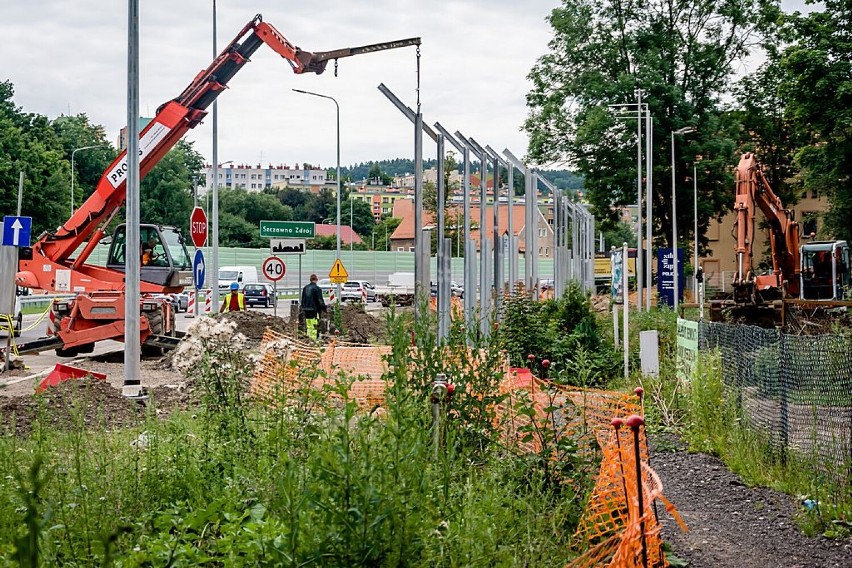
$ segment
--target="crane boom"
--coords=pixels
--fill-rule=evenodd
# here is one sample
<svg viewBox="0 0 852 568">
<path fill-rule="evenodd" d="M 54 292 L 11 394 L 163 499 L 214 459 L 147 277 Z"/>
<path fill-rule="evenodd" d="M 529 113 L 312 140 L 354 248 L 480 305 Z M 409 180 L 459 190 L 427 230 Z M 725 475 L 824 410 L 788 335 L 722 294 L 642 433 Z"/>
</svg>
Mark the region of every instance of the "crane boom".
<svg viewBox="0 0 852 568">
<path fill-rule="evenodd" d="M 140 132 L 140 177 L 144 177 L 177 142 L 191 129 L 198 125 L 207 114 L 207 109 L 260 46 L 265 43 L 289 62 L 296 74 L 311 72 L 319 74 L 324 71 L 327 62 L 311 62 L 312 54 L 295 47 L 272 26 L 264 21 L 258 15 L 243 28 L 206 69 L 202 70 L 178 97 L 160 106 L 154 119 Z M 126 151 L 123 151 L 106 170 L 92 195 L 57 231 L 43 236 L 34 246 L 34 252 L 59 263 L 65 263 L 83 242 L 92 240 L 98 226 L 102 226 L 126 202 L 126 182 L 127 160 Z M 74 261 L 74 268 L 80 268 L 91 251 L 87 250 Z"/>
</svg>

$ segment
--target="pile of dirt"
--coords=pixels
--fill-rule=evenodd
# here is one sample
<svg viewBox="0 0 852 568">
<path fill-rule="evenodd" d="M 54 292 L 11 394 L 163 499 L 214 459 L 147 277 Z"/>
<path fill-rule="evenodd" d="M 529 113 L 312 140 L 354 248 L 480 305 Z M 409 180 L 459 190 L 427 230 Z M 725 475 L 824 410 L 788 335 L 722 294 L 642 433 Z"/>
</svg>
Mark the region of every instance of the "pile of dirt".
<svg viewBox="0 0 852 568">
<path fill-rule="evenodd" d="M 274 316 L 257 311 L 247 311 L 227 312 L 221 313 L 214 316 L 217 320 L 232 321 L 236 323 L 238 332 L 244 335 L 249 341 L 249 345 L 259 345 L 260 342 L 267 327 L 274 331 L 282 333 L 288 332 L 292 329 L 286 319 Z"/>
<path fill-rule="evenodd" d="M 358 304 L 346 304 L 341 307 L 341 312 L 344 336 L 347 341 L 358 343 L 367 343 L 384 342 L 386 339 L 386 324 L 383 320 L 370 314 L 365 311 L 364 307 Z"/>
<path fill-rule="evenodd" d="M 37 394 L 14 397 L 0 402 L 0 428 L 7 432 L 13 432 L 19 435 L 28 435 L 37 421 L 45 428 L 72 429 L 82 424 L 87 428 L 118 429 L 138 424 L 144 417 L 144 408 L 137 403 L 124 397 L 121 392 L 105 381 L 93 379 L 68 380 Z"/>
</svg>

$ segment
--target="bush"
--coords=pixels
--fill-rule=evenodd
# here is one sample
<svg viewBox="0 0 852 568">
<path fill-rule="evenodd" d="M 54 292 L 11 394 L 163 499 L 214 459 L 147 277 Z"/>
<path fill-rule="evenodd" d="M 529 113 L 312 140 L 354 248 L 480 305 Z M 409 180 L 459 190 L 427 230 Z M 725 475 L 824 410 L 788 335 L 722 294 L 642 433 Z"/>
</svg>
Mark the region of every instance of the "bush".
<svg viewBox="0 0 852 568">
<path fill-rule="evenodd" d="M 561 299 L 536 302 L 529 296 L 516 296 L 505 300 L 504 321 L 499 330 L 499 337 L 512 365 L 518 367 L 530 366 L 535 374 L 542 376 L 548 373 L 569 385 L 600 386 L 617 375 L 620 367 L 619 357 L 610 343 L 602 340 L 597 318 L 592 310 L 589 299 L 576 282 L 571 282 Z M 550 369 L 546 371 L 541 364 L 546 358 L 550 363 Z M 527 359 L 530 354 L 536 356 L 532 363 Z"/>
</svg>

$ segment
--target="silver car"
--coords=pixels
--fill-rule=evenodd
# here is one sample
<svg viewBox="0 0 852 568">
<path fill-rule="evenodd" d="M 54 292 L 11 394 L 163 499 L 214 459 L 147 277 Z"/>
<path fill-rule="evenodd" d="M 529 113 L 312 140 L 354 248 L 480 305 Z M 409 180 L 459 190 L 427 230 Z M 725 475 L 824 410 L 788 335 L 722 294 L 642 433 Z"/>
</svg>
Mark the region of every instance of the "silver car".
<svg viewBox="0 0 852 568">
<path fill-rule="evenodd" d="M 370 282 L 361 280 L 350 280 L 344 284 L 341 293 L 341 301 L 353 301 L 362 302 L 365 297 L 367 302 L 375 302 L 377 299 L 377 293 L 374 286 Z"/>
</svg>

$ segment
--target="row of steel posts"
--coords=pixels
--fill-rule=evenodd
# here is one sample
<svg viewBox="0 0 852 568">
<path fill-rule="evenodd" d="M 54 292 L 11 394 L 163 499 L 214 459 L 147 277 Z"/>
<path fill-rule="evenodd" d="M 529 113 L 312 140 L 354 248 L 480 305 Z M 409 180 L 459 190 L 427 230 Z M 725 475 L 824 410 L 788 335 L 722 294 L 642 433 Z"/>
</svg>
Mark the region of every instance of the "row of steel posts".
<svg viewBox="0 0 852 568">
<path fill-rule="evenodd" d="M 524 288 L 538 298 L 541 285 L 538 258 L 545 247 L 552 252 L 554 260 L 553 296 L 560 299 L 570 281 L 575 281 L 584 292 L 594 289 L 595 219 L 586 206 L 574 200 L 543 177 L 540 173 L 517 158 L 506 148 L 500 156 L 494 149 L 456 131 L 453 135 L 437 121 L 432 129 L 421 116 L 403 103 L 382 83 L 378 88 L 415 126 L 415 281 L 418 298 L 428 294 L 431 286 L 429 270 L 431 252 L 430 227 L 423 228 L 422 169 L 424 133 L 436 143 L 438 160 L 437 199 L 439 204 L 446 204 L 445 157 L 447 141 L 459 151 L 463 159 L 464 259 L 464 314 L 466 331 L 478 329 L 482 338 L 487 340 L 493 323 L 502 317 L 501 302 L 504 293 L 515 295 L 518 291 L 519 276 L 518 272 L 519 242 L 514 229 L 514 174 L 517 169 L 525 178 L 524 257 L 525 261 Z M 437 212 L 437 283 L 438 343 L 446 342 L 450 331 L 451 291 L 451 239 L 445 237 L 445 208 L 439 205 Z M 474 158 L 480 162 L 480 259 L 478 286 L 476 264 L 477 246 L 471 235 L 471 163 Z M 553 199 L 552 237 L 549 241 L 539 234 L 538 190 L 540 185 L 549 190 Z M 508 172 L 508 219 L 505 251 L 503 237 L 499 231 L 499 211 L 500 199 L 499 172 L 502 164 Z M 486 235 L 487 219 L 487 175 L 490 161 L 494 177 L 492 235 Z M 468 341 L 473 342 L 473 336 L 468 332 Z M 508 274 L 503 274 L 508 263 Z"/>
</svg>

